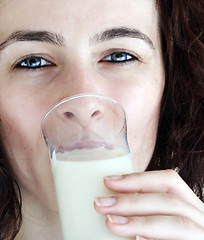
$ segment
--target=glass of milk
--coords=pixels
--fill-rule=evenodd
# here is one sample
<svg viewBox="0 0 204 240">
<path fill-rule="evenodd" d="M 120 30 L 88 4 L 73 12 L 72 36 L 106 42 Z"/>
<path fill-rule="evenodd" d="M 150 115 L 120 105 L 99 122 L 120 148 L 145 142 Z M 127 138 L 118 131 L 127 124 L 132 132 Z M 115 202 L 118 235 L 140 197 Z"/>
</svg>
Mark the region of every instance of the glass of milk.
<svg viewBox="0 0 204 240">
<path fill-rule="evenodd" d="M 109 196 L 116 194 L 106 188 L 103 183 L 103 178 L 112 175 L 125 174 L 133 172 L 133 167 L 127 141 L 126 128 L 126 119 L 124 110 L 119 103 L 109 97 L 93 94 L 80 94 L 64 99 L 53 107 L 45 116 L 42 122 L 42 132 L 47 145 L 51 161 L 51 166 L 54 180 L 60 218 L 64 240 L 119 240 L 132 239 L 118 236 L 110 232 L 105 224 L 105 217 L 96 212 L 94 208 L 94 200 L 96 197 Z"/>
</svg>

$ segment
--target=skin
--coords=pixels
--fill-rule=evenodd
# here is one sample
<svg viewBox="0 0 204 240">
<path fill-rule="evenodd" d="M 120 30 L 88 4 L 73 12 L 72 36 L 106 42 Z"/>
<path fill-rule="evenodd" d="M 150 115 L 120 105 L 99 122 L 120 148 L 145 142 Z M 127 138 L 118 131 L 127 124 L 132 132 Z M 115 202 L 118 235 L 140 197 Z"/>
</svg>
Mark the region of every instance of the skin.
<svg viewBox="0 0 204 240">
<path fill-rule="evenodd" d="M 136 173 L 122 177 L 105 178 L 104 184 L 113 191 L 126 194 L 105 198 L 99 197 L 94 204 L 96 211 L 105 215 L 109 215 L 106 222 L 108 228 L 115 233 L 125 236 L 140 236 L 145 239 L 159 239 L 184 240 L 193 238 L 199 240 L 204 239 L 204 206 L 174 171 L 144 172 L 151 158 L 155 144 L 160 105 L 165 82 L 160 42 L 157 11 L 152 0 L 129 0 L 128 4 L 122 0 L 101 1 L 93 0 L 77 0 L 73 1 L 61 0 L 29 0 L 7 1 L 2 0 L 0 12 L 0 40 L 1 44 L 0 51 L 0 95 L 1 131 L 3 144 L 22 191 L 24 216 L 23 227 L 17 239 L 29 240 L 36 239 L 61 239 L 58 219 L 56 211 L 56 203 L 47 150 L 40 131 L 40 125 L 44 115 L 54 104 L 66 97 L 81 93 L 96 93 L 112 97 L 122 104 L 127 114 L 128 140 Z M 60 41 L 53 43 L 43 42 L 41 38 L 36 41 L 24 41 L 14 40 L 4 43 L 9 36 L 16 31 L 48 31 L 58 35 Z M 112 37 L 108 39 L 100 37 L 104 31 L 123 27 L 139 30 L 143 35 Z M 32 55 L 38 56 L 46 66 L 34 70 L 26 68 L 29 64 L 25 59 Z M 129 57 L 133 60 L 117 63 L 110 62 L 110 58 L 116 52 L 123 52 L 123 56 Z"/>
</svg>

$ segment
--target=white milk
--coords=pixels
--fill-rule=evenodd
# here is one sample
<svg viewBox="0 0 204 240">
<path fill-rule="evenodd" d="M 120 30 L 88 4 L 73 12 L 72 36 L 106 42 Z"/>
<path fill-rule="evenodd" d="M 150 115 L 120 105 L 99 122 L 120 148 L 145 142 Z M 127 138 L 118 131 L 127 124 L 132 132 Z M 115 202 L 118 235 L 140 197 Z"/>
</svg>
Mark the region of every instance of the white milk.
<svg viewBox="0 0 204 240">
<path fill-rule="evenodd" d="M 103 179 L 105 176 L 130 173 L 133 172 L 133 167 L 130 155 L 124 154 L 118 151 L 105 150 L 104 148 L 98 148 L 95 150 L 75 150 L 68 154 L 58 154 L 52 158 L 52 166 L 59 209 L 63 233 L 64 240 L 117 240 L 132 239 L 128 238 L 120 237 L 111 233 L 105 225 L 105 217 L 96 212 L 94 208 L 94 201 L 95 197 L 109 196 L 114 194 L 104 186 Z"/>
</svg>

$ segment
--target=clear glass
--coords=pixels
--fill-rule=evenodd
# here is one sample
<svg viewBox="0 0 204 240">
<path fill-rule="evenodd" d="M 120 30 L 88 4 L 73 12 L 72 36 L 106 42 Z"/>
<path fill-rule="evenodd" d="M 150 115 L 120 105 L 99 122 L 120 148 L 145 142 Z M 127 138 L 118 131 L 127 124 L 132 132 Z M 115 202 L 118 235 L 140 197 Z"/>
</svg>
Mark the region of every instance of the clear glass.
<svg viewBox="0 0 204 240">
<path fill-rule="evenodd" d="M 49 151 L 53 176 L 54 177 L 55 187 L 64 240 L 117 240 L 132 239 L 118 236 L 110 232 L 105 225 L 105 217 L 96 212 L 94 208 L 94 198 L 102 196 L 109 196 L 114 194 L 103 185 L 103 177 L 111 175 L 125 174 L 133 172 L 133 167 L 127 141 L 126 119 L 124 110 L 119 103 L 112 99 L 107 97 L 93 94 L 83 94 L 70 97 L 63 100 L 57 104 L 47 113 L 42 122 L 42 132 Z"/>
</svg>

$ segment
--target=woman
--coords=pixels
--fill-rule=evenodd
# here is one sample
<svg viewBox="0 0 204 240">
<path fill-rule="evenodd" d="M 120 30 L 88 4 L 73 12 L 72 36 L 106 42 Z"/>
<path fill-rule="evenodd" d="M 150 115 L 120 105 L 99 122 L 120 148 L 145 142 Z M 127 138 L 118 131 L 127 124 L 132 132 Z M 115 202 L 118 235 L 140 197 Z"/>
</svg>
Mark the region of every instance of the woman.
<svg viewBox="0 0 204 240">
<path fill-rule="evenodd" d="M 55 211 L 56 205 L 46 149 L 40 134 L 40 124 L 44 115 L 53 104 L 64 98 L 78 93 L 91 92 L 106 95 L 116 99 L 125 107 L 128 119 L 128 139 L 136 173 L 124 176 L 107 177 L 103 183 L 114 192 L 121 192 L 126 194 L 107 198 L 98 197 L 94 205 L 97 212 L 108 216 L 106 223 L 111 232 L 124 236 L 140 236 L 140 239 L 204 240 L 204 223 L 203 184 L 203 60 L 203 1 L 176 1 L 131 0 L 127 1 L 119 0 L 104 1 L 90 0 L 52 0 L 34 0 L 1 0 L 0 17 L 0 61 L 1 83 L 0 92 L 1 132 L 0 215 L 0 239 L 61 239 L 59 222 Z M 23 218 L 21 214 L 21 203 L 23 203 Z M 177 169 L 179 176 L 175 171 L 166 169 Z M 139 137 L 135 137 L 136 132 Z"/>
</svg>

